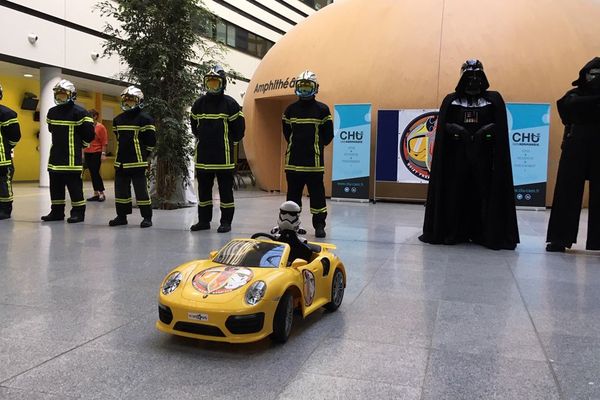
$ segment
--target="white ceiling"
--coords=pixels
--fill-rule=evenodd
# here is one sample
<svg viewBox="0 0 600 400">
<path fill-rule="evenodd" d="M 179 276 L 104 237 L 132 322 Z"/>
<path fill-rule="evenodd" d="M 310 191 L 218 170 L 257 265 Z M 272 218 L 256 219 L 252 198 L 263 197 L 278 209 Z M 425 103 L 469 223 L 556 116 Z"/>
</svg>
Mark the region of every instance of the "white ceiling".
<svg viewBox="0 0 600 400">
<path fill-rule="evenodd" d="M 124 86 L 120 86 L 108 83 L 82 78 L 64 74 L 63 77 L 73 82 L 78 89 L 91 92 L 96 92 L 109 95 L 118 96 L 124 88 Z M 26 74 L 30 74 L 34 76 L 31 79 L 39 81 L 40 77 L 40 73 L 39 69 L 0 61 L 0 75 L 5 75 L 9 76 L 22 77 Z"/>
</svg>

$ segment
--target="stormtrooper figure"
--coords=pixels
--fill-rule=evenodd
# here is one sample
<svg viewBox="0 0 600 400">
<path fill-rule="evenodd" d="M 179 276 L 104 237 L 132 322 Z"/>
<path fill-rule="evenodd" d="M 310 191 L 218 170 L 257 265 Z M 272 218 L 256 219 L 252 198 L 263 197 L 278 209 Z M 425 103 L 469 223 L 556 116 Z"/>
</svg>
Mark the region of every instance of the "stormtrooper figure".
<svg viewBox="0 0 600 400">
<path fill-rule="evenodd" d="M 277 227 L 273 228 L 271 233 L 274 234 L 277 240 L 286 243 L 290 246 L 290 253 L 288 257 L 289 264 L 298 258 L 303 259 L 309 262 L 312 257 L 314 249 L 310 245 L 305 238 L 298 236 L 300 228 L 300 217 L 301 209 L 299 205 L 292 201 L 286 201 L 280 205 Z"/>
</svg>

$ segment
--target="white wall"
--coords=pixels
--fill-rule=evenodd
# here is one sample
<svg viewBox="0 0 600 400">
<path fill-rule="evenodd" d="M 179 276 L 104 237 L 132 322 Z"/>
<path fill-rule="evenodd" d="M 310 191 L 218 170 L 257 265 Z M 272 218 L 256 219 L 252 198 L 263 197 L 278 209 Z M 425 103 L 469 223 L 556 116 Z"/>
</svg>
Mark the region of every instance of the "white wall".
<svg viewBox="0 0 600 400">
<path fill-rule="evenodd" d="M 122 67 L 117 57 L 99 59 L 95 61 L 90 57 L 92 52 L 102 53 L 102 38 L 0 6 L 0 53 L 44 64 L 77 71 L 97 76 L 116 79 Z M 97 31 L 102 32 L 107 19 L 94 9 L 99 0 L 19 0 L 19 4 Z M 210 0 L 206 0 L 205 5 L 213 12 L 228 21 L 258 35 L 275 42 L 279 40 L 281 35 L 224 7 L 217 4 Z M 246 77 L 251 78 L 261 59 L 243 53 L 234 49 L 229 49 L 225 58 L 225 63 Z M 228 0 L 230 4 L 284 31 L 290 30 L 294 26 L 243 0 Z M 304 17 L 273 0 L 261 0 L 261 3 L 293 21 L 300 22 Z M 315 11 L 297 0 L 285 0 L 305 13 L 310 14 Z M 231 92 L 242 92 L 246 90 L 242 82 L 230 88 Z M 36 34 L 40 39 L 33 45 L 28 42 L 27 38 L 30 33 Z"/>
</svg>

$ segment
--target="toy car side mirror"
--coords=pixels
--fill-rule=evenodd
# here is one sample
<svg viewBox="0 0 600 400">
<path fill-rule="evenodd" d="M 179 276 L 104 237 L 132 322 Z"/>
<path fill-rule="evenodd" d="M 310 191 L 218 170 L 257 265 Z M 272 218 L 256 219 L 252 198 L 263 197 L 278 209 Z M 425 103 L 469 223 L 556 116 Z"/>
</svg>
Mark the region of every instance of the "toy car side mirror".
<svg viewBox="0 0 600 400">
<path fill-rule="evenodd" d="M 215 258 L 218 253 L 218 251 L 216 250 L 214 250 L 209 253 L 209 257 L 211 260 Z"/>
<path fill-rule="evenodd" d="M 307 261 L 301 258 L 297 258 L 292 262 L 291 267 L 294 268 L 298 268 L 307 265 L 308 263 Z"/>
</svg>

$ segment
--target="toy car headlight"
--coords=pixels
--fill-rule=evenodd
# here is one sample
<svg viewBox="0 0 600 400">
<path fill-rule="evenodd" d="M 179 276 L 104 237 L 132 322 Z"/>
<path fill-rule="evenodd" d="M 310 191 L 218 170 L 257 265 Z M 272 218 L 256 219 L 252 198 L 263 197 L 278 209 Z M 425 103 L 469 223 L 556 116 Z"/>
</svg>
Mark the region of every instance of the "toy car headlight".
<svg viewBox="0 0 600 400">
<path fill-rule="evenodd" d="M 164 295 L 167 295 L 175 291 L 181 282 L 182 278 L 182 274 L 179 272 L 174 272 L 168 276 L 163 285 L 161 290 Z"/>
<path fill-rule="evenodd" d="M 258 303 L 264 296 L 267 288 L 265 281 L 256 281 L 250 286 L 246 292 L 245 299 L 246 303 L 250 305 L 254 305 Z"/>
</svg>

